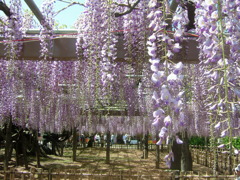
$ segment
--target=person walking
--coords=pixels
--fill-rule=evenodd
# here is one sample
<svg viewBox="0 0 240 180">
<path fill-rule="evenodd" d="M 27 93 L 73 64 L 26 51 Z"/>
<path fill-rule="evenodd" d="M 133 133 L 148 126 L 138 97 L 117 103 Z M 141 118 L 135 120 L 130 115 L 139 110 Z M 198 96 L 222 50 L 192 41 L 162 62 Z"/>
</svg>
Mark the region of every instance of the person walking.
<svg viewBox="0 0 240 180">
<path fill-rule="evenodd" d="M 235 170 L 236 180 L 240 180 L 240 164 L 238 164 L 236 168 L 233 170 Z"/>
</svg>

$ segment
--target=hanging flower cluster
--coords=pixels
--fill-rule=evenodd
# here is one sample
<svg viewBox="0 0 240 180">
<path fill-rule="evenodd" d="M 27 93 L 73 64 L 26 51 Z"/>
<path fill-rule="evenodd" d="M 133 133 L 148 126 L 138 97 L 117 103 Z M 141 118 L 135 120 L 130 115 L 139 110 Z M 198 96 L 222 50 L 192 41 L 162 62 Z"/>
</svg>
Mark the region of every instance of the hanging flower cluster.
<svg viewBox="0 0 240 180">
<path fill-rule="evenodd" d="M 115 12 L 125 12 L 135 1 L 121 0 L 111 1 L 87 0 L 86 5 L 86 11 L 79 20 L 78 27 L 77 48 L 78 60 L 70 61 L 50 61 L 52 56 L 53 1 L 44 1 L 42 12 L 46 21 L 41 22 L 43 26 L 40 32 L 41 56 L 40 61 L 21 61 L 18 55 L 21 50 L 21 46 L 13 40 L 20 40 L 24 34 L 21 24 L 20 1 L 11 1 L 12 5 L 13 19 L 9 20 L 4 36 L 11 43 L 6 43 L 6 58 L 0 60 L 0 120 L 3 125 L 6 116 L 11 115 L 15 124 L 43 131 L 57 132 L 79 126 L 80 131 L 90 130 L 95 131 L 111 130 L 117 132 L 130 132 L 134 134 L 150 130 L 148 121 L 150 111 L 155 119 L 151 122 L 159 132 L 158 146 L 165 140 L 172 144 L 170 140 L 174 138 L 178 144 L 184 143 L 177 134 L 186 130 L 192 134 L 207 135 L 206 127 L 210 127 L 211 137 L 221 136 L 219 137 L 238 135 L 239 119 L 239 100 L 240 96 L 239 81 L 240 70 L 239 61 L 239 0 L 214 0 L 194 1 L 196 8 L 195 26 L 198 39 L 201 63 L 197 65 L 192 65 L 187 68 L 180 62 L 175 62 L 175 55 L 181 51 L 181 47 L 187 40 L 184 36 L 188 21 L 186 8 L 179 6 L 173 16 L 171 24 L 168 19 L 171 14 L 167 0 L 162 1 L 152 0 L 141 0 L 132 12 L 121 17 L 115 17 Z M 108 117 L 108 113 L 118 105 L 121 110 L 121 114 L 114 118 Z M 120 45 L 124 46 L 123 50 L 125 54 L 120 62 L 116 61 Z M 165 158 L 169 166 L 174 158 L 171 151 Z M 153 89 L 149 88 L 150 84 L 147 78 L 151 79 L 154 85 Z M 150 95 L 154 101 L 154 107 L 150 107 Z M 185 86 L 189 80 L 189 86 Z M 147 94 L 153 91 L 153 95 Z M 138 118 L 139 114 L 144 116 Z"/>
<path fill-rule="evenodd" d="M 53 11 L 54 7 L 54 0 L 49 0 L 51 1 L 44 0 L 42 6 L 42 11 L 44 22 L 41 22 L 42 26 L 41 26 L 39 38 L 41 43 L 40 42 L 41 48 L 41 58 L 44 58 L 42 59 L 47 60 L 47 58 L 51 58 L 52 54 L 52 50 L 53 44 L 52 40 L 53 36 L 53 31 L 52 33 L 54 23 L 53 19 L 54 13 Z"/>
<path fill-rule="evenodd" d="M 202 64 L 205 70 L 204 75 L 208 80 L 209 89 L 208 92 L 209 95 L 207 108 L 209 113 L 210 133 L 212 137 L 221 136 L 219 137 L 229 136 L 231 145 L 231 139 L 238 128 L 239 119 L 235 115 L 237 111 L 238 102 L 236 101 L 239 97 L 238 93 L 239 79 L 237 76 L 239 67 L 239 40 L 235 39 L 239 36 L 239 24 L 238 26 L 239 17 L 237 16 L 239 3 L 238 1 L 224 1 L 212 0 L 210 1 L 197 1 L 197 27 L 196 31 L 199 35 L 199 40 Z"/>
<path fill-rule="evenodd" d="M 184 125 L 186 125 L 184 122 L 183 106 L 183 102 L 182 97 L 185 91 L 181 91 L 183 77 L 181 74 L 183 70 L 183 65 L 181 61 L 175 64 L 170 60 L 174 57 L 174 53 L 178 53 L 180 51 L 181 47 L 179 43 L 182 41 L 182 35 L 184 31 L 184 23 L 188 22 L 184 20 L 182 24 L 177 21 L 181 15 L 185 16 L 184 11 L 176 13 L 174 17 L 173 26 L 176 30 L 176 33 L 174 34 L 175 40 L 171 38 L 167 30 L 169 28 L 169 24 L 166 22 L 167 16 L 170 13 L 167 5 L 168 1 L 163 1 L 161 4 L 156 1 L 149 1 L 149 7 L 152 8 L 148 16 L 150 20 L 149 28 L 153 29 L 153 34 L 149 37 L 148 46 L 148 53 L 150 56 L 151 70 L 153 71 L 152 78 L 151 78 L 155 85 L 155 92 L 154 90 L 152 98 L 154 101 L 156 110 L 152 113 L 154 118 L 153 125 L 158 129 L 160 129 L 159 136 L 159 140 L 156 145 L 160 145 L 166 139 L 170 140 L 177 133 L 182 131 Z M 167 165 L 170 166 L 172 158 L 171 151 L 169 155 L 170 158 L 165 158 Z M 183 143 L 180 139 L 176 137 L 177 143 L 181 144 Z M 167 141 L 171 144 L 173 142 Z"/>
</svg>

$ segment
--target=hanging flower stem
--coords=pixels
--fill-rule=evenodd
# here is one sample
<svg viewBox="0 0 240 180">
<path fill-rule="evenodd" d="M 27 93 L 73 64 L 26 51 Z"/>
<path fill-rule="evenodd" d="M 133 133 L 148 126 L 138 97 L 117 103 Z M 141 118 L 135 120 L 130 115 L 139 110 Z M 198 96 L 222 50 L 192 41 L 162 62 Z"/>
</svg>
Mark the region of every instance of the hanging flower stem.
<svg viewBox="0 0 240 180">
<path fill-rule="evenodd" d="M 224 81 L 224 85 L 225 97 L 224 99 L 226 104 L 227 117 L 229 136 L 229 152 L 230 150 L 229 158 L 230 164 L 232 164 L 231 159 L 233 149 L 232 148 L 232 132 L 231 119 L 229 106 L 228 93 L 228 77 L 227 79 L 228 73 L 228 69 L 229 67 L 227 63 L 225 62 L 227 61 L 225 53 L 225 44 L 223 28 L 223 24 L 222 7 L 222 2 L 219 0 L 218 1 L 218 12 L 219 22 L 218 27 L 220 32 L 219 34 L 221 42 L 222 54 L 222 58 L 224 65 L 224 77 L 223 75 Z M 233 170 L 229 169 L 229 173 L 233 172 L 231 171 Z"/>
</svg>

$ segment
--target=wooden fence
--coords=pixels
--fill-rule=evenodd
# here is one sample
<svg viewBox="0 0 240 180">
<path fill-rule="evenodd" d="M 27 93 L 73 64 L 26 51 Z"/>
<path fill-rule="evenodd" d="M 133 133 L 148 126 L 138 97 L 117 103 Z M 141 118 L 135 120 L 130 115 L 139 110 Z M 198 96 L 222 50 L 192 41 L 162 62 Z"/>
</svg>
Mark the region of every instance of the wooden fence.
<svg viewBox="0 0 240 180">
<path fill-rule="evenodd" d="M 122 144 L 114 144 L 109 148 L 118 149 L 142 149 L 144 148 L 143 145 L 139 144 L 126 144 L 128 145 Z M 151 150 L 155 150 L 156 148 L 156 144 L 148 144 L 148 149 Z"/>
<path fill-rule="evenodd" d="M 195 174 L 192 172 L 184 172 L 186 173 L 175 171 L 167 171 L 159 170 L 157 174 L 155 173 L 154 175 L 150 173 L 148 174 L 141 174 L 141 172 L 135 172 L 130 170 L 128 171 L 109 172 L 101 171 L 93 173 L 88 170 L 54 170 L 56 171 L 51 170 L 47 171 L 39 168 L 31 168 L 31 171 L 25 171 L 19 172 L 15 169 L 11 169 L 8 171 L 0 171 L 0 178 L 6 180 L 80 180 L 126 180 L 124 179 L 131 180 L 152 180 L 156 179 L 163 180 L 177 180 L 175 179 L 184 180 L 210 180 L 214 179 L 219 180 L 232 180 L 236 178 L 234 175 L 217 175 L 199 174 Z"/>
<path fill-rule="evenodd" d="M 137 144 L 113 144 L 109 147 L 111 148 L 116 149 L 143 149 L 144 147 L 144 145 L 139 143 Z M 150 143 L 148 145 L 148 149 L 151 150 L 155 150 L 156 148 L 156 144 Z M 101 147 L 101 144 L 93 143 L 93 146 L 91 147 Z M 78 147 L 82 148 L 84 147 L 83 144 L 79 144 Z M 67 147 L 68 147 L 72 145 L 67 145 Z M 86 148 L 86 145 L 85 146 Z"/>
<path fill-rule="evenodd" d="M 240 156 L 235 154 L 230 155 L 229 151 L 222 149 L 214 149 L 216 150 L 215 152 L 217 153 L 214 153 L 214 150 L 208 147 L 191 146 L 192 157 L 193 161 L 194 162 L 201 165 L 212 168 L 214 167 L 214 163 L 216 163 L 216 171 L 220 173 L 227 174 L 232 174 L 234 173 L 233 170 L 240 162 Z"/>
</svg>

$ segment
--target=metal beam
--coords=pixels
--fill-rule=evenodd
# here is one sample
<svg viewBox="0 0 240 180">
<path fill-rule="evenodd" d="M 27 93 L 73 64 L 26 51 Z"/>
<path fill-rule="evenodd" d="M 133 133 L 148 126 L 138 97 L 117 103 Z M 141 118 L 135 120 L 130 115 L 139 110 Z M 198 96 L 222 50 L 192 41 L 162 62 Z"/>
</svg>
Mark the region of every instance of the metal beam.
<svg viewBox="0 0 240 180">
<path fill-rule="evenodd" d="M 39 21 L 42 26 L 45 21 L 44 17 L 37 6 L 33 0 L 25 0 L 25 2 L 31 10 L 35 16 L 36 16 Z M 45 24 L 45 27 L 46 25 L 48 29 L 51 29 L 50 26 Z"/>
</svg>

